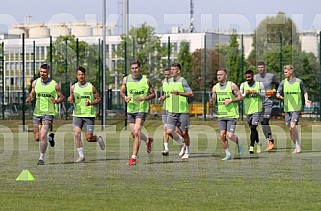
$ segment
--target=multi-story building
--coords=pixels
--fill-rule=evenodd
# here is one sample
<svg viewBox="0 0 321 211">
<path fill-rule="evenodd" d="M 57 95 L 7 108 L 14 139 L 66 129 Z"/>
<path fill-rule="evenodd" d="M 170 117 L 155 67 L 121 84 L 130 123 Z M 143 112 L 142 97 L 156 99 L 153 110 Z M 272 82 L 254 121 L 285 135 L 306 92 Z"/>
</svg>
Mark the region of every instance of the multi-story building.
<svg viewBox="0 0 321 211">
<path fill-rule="evenodd" d="M 90 45 L 97 45 L 102 38 L 102 31 L 103 27 L 97 23 L 53 23 L 49 24 L 21 24 L 13 26 L 6 34 L 0 35 L 0 42 L 4 47 L 4 55 L 0 55 L 4 62 L 3 73 L 0 80 L 1 94 L 4 86 L 5 98 L 5 105 L 11 101 L 18 102 L 22 100 L 21 96 L 22 86 L 22 42 L 21 35 L 25 33 L 25 85 L 27 90 L 34 75 L 41 65 L 47 58 L 51 36 L 53 41 L 58 37 L 62 35 L 75 35 L 80 41 L 84 41 Z M 206 32 L 202 33 L 182 33 L 175 27 L 172 34 L 156 34 L 160 39 L 162 46 L 167 46 L 169 38 L 172 48 L 171 59 L 175 60 L 180 49 L 180 42 L 189 42 L 190 46 L 190 52 L 194 52 L 197 49 L 203 49 L 205 45 L 204 41 L 206 36 L 206 48 L 210 49 L 215 47 L 218 43 L 229 43 L 232 32 L 223 34 Z M 117 74 L 112 75 L 118 60 L 122 60 L 124 58 L 118 58 L 116 52 L 119 47 L 121 40 L 121 36 L 116 36 L 114 28 L 110 27 L 106 27 L 106 64 L 112 76 L 117 77 Z M 317 32 L 302 32 L 300 35 L 301 46 L 302 50 L 313 53 L 318 57 L 320 44 Z M 253 48 L 252 45 L 252 38 L 253 34 L 243 34 L 244 57 L 248 57 Z M 118 79 L 115 79 L 112 88 L 119 88 Z M 241 43 L 241 37 L 239 34 L 237 42 Z M 8 93 L 13 97 L 9 97 Z"/>
<path fill-rule="evenodd" d="M 69 24 L 61 23 L 57 24 L 22 24 L 16 25 L 9 30 L 8 34 L 4 34 L 0 36 L 0 40 L 4 47 L 4 53 L 3 57 L 4 61 L 4 82 L 0 84 L 1 88 L 4 83 L 5 101 L 6 105 L 10 100 L 16 102 L 21 102 L 22 82 L 22 34 L 25 34 L 24 45 L 25 43 L 25 85 L 27 91 L 30 83 L 40 66 L 47 58 L 50 42 L 50 36 L 54 42 L 56 38 L 62 35 L 75 35 L 79 41 L 84 41 L 90 45 L 97 45 L 102 38 L 102 26 L 96 23 L 73 23 Z M 203 49 L 206 36 L 206 45 L 209 49 L 220 43 L 227 43 L 230 39 L 230 35 L 221 35 L 217 33 L 175 33 L 173 34 L 156 34 L 160 39 L 162 46 L 167 46 L 169 37 L 172 48 L 171 59 L 175 60 L 180 49 L 180 44 L 182 41 L 190 43 L 190 51 L 192 52 L 198 49 Z M 113 35 L 113 28 L 107 27 L 106 35 L 106 64 L 112 76 L 117 61 L 124 58 L 118 58 L 116 52 L 119 47 L 121 40 L 120 36 Z M 113 84 L 113 88 L 119 88 L 119 84 Z M 8 93 L 13 97 L 9 97 Z"/>
</svg>

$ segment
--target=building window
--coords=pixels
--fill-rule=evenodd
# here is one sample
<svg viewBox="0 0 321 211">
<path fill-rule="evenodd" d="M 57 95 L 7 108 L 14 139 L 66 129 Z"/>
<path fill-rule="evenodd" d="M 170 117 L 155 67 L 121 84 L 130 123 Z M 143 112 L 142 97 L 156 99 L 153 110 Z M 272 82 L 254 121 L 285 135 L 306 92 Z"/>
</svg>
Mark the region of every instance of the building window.
<svg viewBox="0 0 321 211">
<path fill-rule="evenodd" d="M 177 42 L 174 42 L 173 45 L 173 52 L 177 52 L 178 50 L 178 46 Z"/>
</svg>

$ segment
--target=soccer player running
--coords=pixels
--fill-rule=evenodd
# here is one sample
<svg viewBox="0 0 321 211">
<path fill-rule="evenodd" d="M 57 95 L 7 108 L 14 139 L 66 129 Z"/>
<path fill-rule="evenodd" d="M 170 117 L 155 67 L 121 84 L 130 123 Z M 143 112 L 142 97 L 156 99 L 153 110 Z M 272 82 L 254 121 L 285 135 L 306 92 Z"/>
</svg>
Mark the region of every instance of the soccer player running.
<svg viewBox="0 0 321 211">
<path fill-rule="evenodd" d="M 49 140 L 51 146 L 54 147 L 55 144 L 53 132 L 47 138 L 48 131 L 50 130 L 53 120 L 54 116 L 57 114 L 58 110 L 57 104 L 61 103 L 64 99 L 64 97 L 58 84 L 58 83 L 49 77 L 50 66 L 47 64 L 43 64 L 40 68 L 40 78 L 39 78 L 32 82 L 32 87 L 31 91 L 29 95 L 26 99 L 26 103 L 31 102 L 35 96 L 36 101 L 35 108 L 33 113 L 34 135 L 34 141 L 40 141 L 40 156 L 37 165 L 44 165 L 45 155 L 47 148 L 47 140 Z"/>
<path fill-rule="evenodd" d="M 96 89 L 91 83 L 86 81 L 86 69 L 81 66 L 77 68 L 77 82 L 71 86 L 70 92 L 70 96 L 68 98 L 68 103 L 74 103 L 73 118 L 73 124 L 72 122 L 74 136 L 74 140 L 75 144 L 79 157 L 75 162 L 80 163 L 85 161 L 84 149 L 83 144 L 81 138 L 81 132 L 83 127 L 85 127 L 85 137 L 88 142 L 98 142 L 99 146 L 103 151 L 105 148 L 105 144 L 103 138 L 100 136 L 93 135 L 94 133 L 94 128 L 96 113 L 96 105 L 100 103 L 100 98 L 99 94 Z"/>
<path fill-rule="evenodd" d="M 130 165 L 135 165 L 136 163 L 140 145 L 140 140 L 143 140 L 146 144 L 146 149 L 147 153 L 151 153 L 153 138 L 147 138 L 144 133 L 141 132 L 141 129 L 144 124 L 147 114 L 149 110 L 149 105 L 148 100 L 154 99 L 156 97 L 155 92 L 150 82 L 145 75 L 142 75 L 140 71 L 140 62 L 134 59 L 130 62 L 131 70 L 131 74 L 124 78 L 122 83 L 120 95 L 124 100 L 127 104 L 127 109 L 128 113 L 127 117 L 129 126 L 134 140 L 133 145 L 133 152 L 131 157 L 127 164 Z"/>
<path fill-rule="evenodd" d="M 308 98 L 308 94 L 306 89 L 302 81 L 294 76 L 294 69 L 292 65 L 284 65 L 284 73 L 285 79 L 281 81 L 280 85 L 277 91 L 276 97 L 284 100 L 284 107 L 286 126 L 289 127 L 290 132 L 290 136 L 295 146 L 293 153 L 301 153 L 301 144 L 299 138 L 298 131 L 296 127 L 299 121 L 299 116 L 302 109 L 302 95 L 304 96 L 305 104 L 308 108 L 311 106 L 311 102 Z"/>
<path fill-rule="evenodd" d="M 254 153 L 254 147 L 255 141 L 257 144 L 257 153 L 261 153 L 261 142 L 259 141 L 259 137 L 258 133 L 257 128 L 260 118 L 260 116 L 262 112 L 262 98 L 265 98 L 265 91 L 263 83 L 254 81 L 254 73 L 252 70 L 248 70 L 245 72 L 245 76 L 246 82 L 243 82 L 240 86 L 240 90 L 242 94 L 244 105 L 245 114 L 247 115 L 247 121 L 249 126 L 251 130 L 250 138 L 251 142 L 250 144 L 249 153 L 252 154 Z"/>
<path fill-rule="evenodd" d="M 166 67 L 165 69 L 164 67 L 164 75 L 165 77 L 162 84 L 163 84 L 162 87 L 163 94 L 158 100 L 162 102 L 163 102 L 162 121 L 164 125 L 163 140 L 164 150 L 161 152 L 163 156 L 168 156 L 169 154 L 169 148 L 168 144 L 169 138 L 171 135 L 172 134 L 167 134 L 167 129 L 166 124 L 168 112 L 168 107 L 169 107 L 171 102 L 170 99 L 170 91 L 171 93 L 170 87 L 171 69 L 170 67 Z M 176 127 L 176 132 L 178 132 L 180 136 L 181 134 L 180 129 Z"/>
<path fill-rule="evenodd" d="M 187 98 L 193 96 L 193 92 L 184 78 L 180 76 L 181 65 L 177 63 L 172 63 L 171 68 L 172 77 L 170 80 L 170 103 L 168 109 L 168 113 L 166 125 L 168 134 L 172 135 L 173 139 L 178 142 L 181 146 L 179 156 L 182 156 L 182 159 L 188 159 L 190 155 L 190 139 L 188 131 L 190 126 L 189 107 L 188 103 Z M 174 129 L 179 125 L 181 131 L 182 137 Z M 184 144 L 182 143 L 184 139 Z"/>
<path fill-rule="evenodd" d="M 254 80 L 258 82 L 262 82 L 265 88 L 266 92 L 266 96 L 264 100 L 263 101 L 263 111 L 260 119 L 261 121 L 262 129 L 265 137 L 267 141 L 267 150 L 272 150 L 274 147 L 274 140 L 273 140 L 271 128 L 269 124 L 269 121 L 271 117 L 271 114 L 273 106 L 273 97 L 275 93 L 278 86 L 278 82 L 276 81 L 276 77 L 272 74 L 266 72 L 264 62 L 258 62 L 257 66 L 258 70 L 259 73 L 254 76 Z"/>
<path fill-rule="evenodd" d="M 218 83 L 213 86 L 212 93 L 211 103 L 217 102 L 217 106 L 218 128 L 219 128 L 222 145 L 225 151 L 226 156 L 222 160 L 224 161 L 231 160 L 231 155 L 229 147 L 228 138 L 237 144 L 238 148 L 238 155 L 241 156 L 243 155 L 243 150 L 242 145 L 238 137 L 234 134 L 236 127 L 237 118 L 239 118 L 239 109 L 238 102 L 242 100 L 242 95 L 238 87 L 234 82 L 228 81 L 227 76 L 227 70 L 224 68 L 220 68 L 217 73 L 217 77 Z"/>
</svg>

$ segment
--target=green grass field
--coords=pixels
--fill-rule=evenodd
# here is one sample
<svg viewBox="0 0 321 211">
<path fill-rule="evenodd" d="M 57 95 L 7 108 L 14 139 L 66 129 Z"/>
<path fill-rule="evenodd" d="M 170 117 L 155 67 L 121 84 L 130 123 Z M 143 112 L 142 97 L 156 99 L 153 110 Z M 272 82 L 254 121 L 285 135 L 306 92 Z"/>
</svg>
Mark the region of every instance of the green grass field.
<svg viewBox="0 0 321 211">
<path fill-rule="evenodd" d="M 321 192 L 321 122 L 301 120 L 301 127 L 302 153 L 292 155 L 293 147 L 289 138 L 289 132 L 284 126 L 284 120 L 272 121 L 272 127 L 276 141 L 276 149 L 271 152 L 264 151 L 260 154 L 248 154 L 249 131 L 244 122 L 240 122 L 236 133 L 243 143 L 245 152 L 241 160 L 237 155 L 236 145 L 230 142 L 230 147 L 235 159 L 228 161 L 220 161 L 224 154 L 218 135 L 216 122 L 212 121 L 205 122 L 197 121 L 191 121 L 191 155 L 189 160 L 185 161 L 178 157 L 179 146 L 170 141 L 170 156 L 164 157 L 159 153 L 162 149 L 162 126 L 160 120 L 147 120 L 146 125 L 147 134 L 154 137 L 153 151 L 149 156 L 146 152 L 146 147 L 142 145 L 136 167 L 126 165 L 131 154 L 132 141 L 129 135 L 129 131 L 124 130 L 122 121 L 111 120 L 108 127 L 103 131 L 97 126 L 96 133 L 103 136 L 106 141 L 106 150 L 102 151 L 96 143 L 84 143 L 86 162 L 78 164 L 74 163 L 78 156 L 74 146 L 70 121 L 56 121 L 54 127 L 56 144 L 55 148 L 48 147 L 45 166 L 36 166 L 39 157 L 38 146 L 33 140 L 32 123 L 28 122 L 30 132 L 21 132 L 20 121 L 0 121 L 0 170 L 0 196 L 0 210 L 319 210 L 321 206 L 320 196 Z M 17 176 L 24 170 L 29 170 L 34 177 L 35 181 L 16 181 Z M 259 130 L 264 150 L 266 145 L 260 127 Z"/>
</svg>

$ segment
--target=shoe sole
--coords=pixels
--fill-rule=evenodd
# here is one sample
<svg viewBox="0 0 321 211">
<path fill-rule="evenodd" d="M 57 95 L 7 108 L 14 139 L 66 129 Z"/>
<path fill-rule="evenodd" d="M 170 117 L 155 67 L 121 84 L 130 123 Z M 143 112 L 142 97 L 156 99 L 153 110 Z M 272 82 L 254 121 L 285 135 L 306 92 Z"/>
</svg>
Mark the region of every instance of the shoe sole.
<svg viewBox="0 0 321 211">
<path fill-rule="evenodd" d="M 85 161 L 85 158 L 81 159 L 83 160 L 76 160 L 75 163 L 81 163 Z"/>
<path fill-rule="evenodd" d="M 105 145 L 104 141 L 100 135 L 98 138 L 99 139 L 103 140 L 100 142 L 99 140 L 98 142 L 99 145 L 102 151 L 103 150 L 105 149 Z"/>
<path fill-rule="evenodd" d="M 183 155 L 185 156 L 182 156 L 182 159 L 189 159 L 189 155 L 187 156 Z"/>
<path fill-rule="evenodd" d="M 231 158 L 227 158 L 227 159 L 224 158 L 220 160 L 225 161 L 231 160 Z"/>
<path fill-rule="evenodd" d="M 164 156 L 168 156 L 169 154 L 169 152 L 162 152 L 160 153 Z"/>
<path fill-rule="evenodd" d="M 151 153 L 152 149 L 153 138 L 152 140 L 152 138 L 148 138 L 147 148 L 146 149 L 147 153 Z"/>
<path fill-rule="evenodd" d="M 51 147 L 54 147 L 55 145 L 54 137 L 55 137 L 54 133 L 50 133 L 49 135 L 52 139 L 53 140 L 49 141 Z"/>
<path fill-rule="evenodd" d="M 55 141 L 51 140 L 53 141 L 49 141 L 51 147 L 54 147 L 55 145 Z"/>
<path fill-rule="evenodd" d="M 44 161 L 40 161 L 40 159 L 37 164 L 38 165 L 44 165 Z"/>
</svg>

